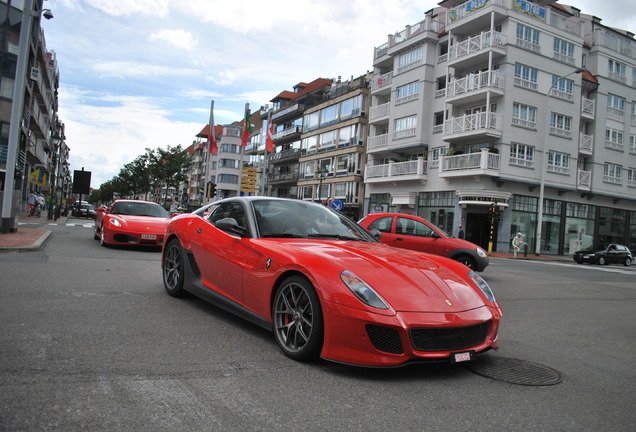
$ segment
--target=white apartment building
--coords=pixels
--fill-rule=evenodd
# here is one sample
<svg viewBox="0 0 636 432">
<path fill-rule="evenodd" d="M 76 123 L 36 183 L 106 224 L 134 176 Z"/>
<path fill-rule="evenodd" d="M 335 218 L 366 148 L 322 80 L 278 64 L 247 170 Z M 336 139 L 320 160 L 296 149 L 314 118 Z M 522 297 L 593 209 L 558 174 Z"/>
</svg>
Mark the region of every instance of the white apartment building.
<svg viewBox="0 0 636 432">
<path fill-rule="evenodd" d="M 420 214 L 454 235 L 462 223 L 468 240 L 495 251 L 509 252 L 511 237 L 522 231 L 530 253 L 565 255 L 597 241 L 614 241 L 636 249 L 636 42 L 633 34 L 604 26 L 599 19 L 553 1 L 497 0 L 447 0 L 426 13 L 422 21 L 388 37 L 388 42 L 374 49 L 365 186 L 365 212 L 393 211 Z M 500 215 L 493 220 L 487 213 L 492 206 Z"/>
</svg>

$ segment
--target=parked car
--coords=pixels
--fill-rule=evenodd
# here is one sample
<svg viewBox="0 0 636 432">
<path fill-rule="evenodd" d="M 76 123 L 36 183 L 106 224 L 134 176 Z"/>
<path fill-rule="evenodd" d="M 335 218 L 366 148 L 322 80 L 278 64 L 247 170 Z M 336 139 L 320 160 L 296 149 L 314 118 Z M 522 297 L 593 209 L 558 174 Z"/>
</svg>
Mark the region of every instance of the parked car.
<svg viewBox="0 0 636 432">
<path fill-rule="evenodd" d="M 96 210 L 94 206 L 91 204 L 81 204 L 79 207 L 77 216 L 82 217 L 91 218 L 95 218 L 96 214 Z"/>
<path fill-rule="evenodd" d="M 365 229 L 376 234 L 380 241 L 391 246 L 425 252 L 447 257 L 458 261 L 470 268 L 480 272 L 485 270 L 489 263 L 489 259 L 485 250 L 469 241 L 451 237 L 438 227 L 421 217 L 407 214 L 389 213 L 375 213 L 367 216 L 358 222 Z"/>
<path fill-rule="evenodd" d="M 629 248 L 623 245 L 612 243 L 597 243 L 586 249 L 577 251 L 573 255 L 573 260 L 580 264 L 585 263 L 604 265 L 607 265 L 611 263 L 619 263 L 629 267 L 633 262 L 633 256 Z"/>
<path fill-rule="evenodd" d="M 99 240 L 103 246 L 114 245 L 162 246 L 166 227 L 170 217 L 167 211 L 158 203 L 136 200 L 116 200 L 109 209 L 102 207 L 98 207 L 94 231 L 94 238 Z"/>
<path fill-rule="evenodd" d="M 164 286 L 170 296 L 179 297 L 192 293 L 273 332 L 274 338 L 285 356 L 300 362 L 319 358 L 349 364 L 369 366 L 396 366 L 419 361 L 467 361 L 498 346 L 497 334 L 502 313 L 489 286 L 476 272 L 448 258 L 390 247 L 379 242 L 360 226 L 328 207 L 301 200 L 252 196 L 227 198 L 186 214 L 175 216 L 168 223 L 161 261 Z M 174 313 L 188 313 L 180 308 Z"/>
</svg>

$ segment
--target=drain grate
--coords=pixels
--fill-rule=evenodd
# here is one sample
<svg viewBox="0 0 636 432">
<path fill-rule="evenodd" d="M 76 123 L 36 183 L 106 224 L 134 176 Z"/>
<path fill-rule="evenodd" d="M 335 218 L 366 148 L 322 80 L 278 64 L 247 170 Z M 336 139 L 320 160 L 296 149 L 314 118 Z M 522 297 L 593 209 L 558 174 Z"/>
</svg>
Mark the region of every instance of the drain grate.
<svg viewBox="0 0 636 432">
<path fill-rule="evenodd" d="M 546 386 L 558 384 L 563 380 L 562 374 L 553 369 L 543 365 L 523 360 L 489 355 L 485 355 L 465 364 L 466 368 L 477 374 L 488 378 L 513 384 L 531 386 Z"/>
</svg>

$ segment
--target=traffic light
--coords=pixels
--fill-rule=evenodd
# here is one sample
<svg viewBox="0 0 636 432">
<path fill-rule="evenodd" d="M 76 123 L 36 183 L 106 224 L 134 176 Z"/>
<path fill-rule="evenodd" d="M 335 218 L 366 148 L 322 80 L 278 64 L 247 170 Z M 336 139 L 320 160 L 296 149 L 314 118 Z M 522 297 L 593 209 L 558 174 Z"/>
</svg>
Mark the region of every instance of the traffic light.
<svg viewBox="0 0 636 432">
<path fill-rule="evenodd" d="M 217 191 L 216 190 L 216 185 L 215 183 L 211 183 L 209 184 L 210 188 L 210 193 L 209 197 L 213 197 L 215 196 Z"/>
</svg>

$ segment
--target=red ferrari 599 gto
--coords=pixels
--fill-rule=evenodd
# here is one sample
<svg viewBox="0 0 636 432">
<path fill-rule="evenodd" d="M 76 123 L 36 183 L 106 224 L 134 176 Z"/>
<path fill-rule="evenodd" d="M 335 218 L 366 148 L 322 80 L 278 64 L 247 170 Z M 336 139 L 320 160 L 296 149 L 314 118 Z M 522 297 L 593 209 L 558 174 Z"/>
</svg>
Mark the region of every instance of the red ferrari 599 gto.
<svg viewBox="0 0 636 432">
<path fill-rule="evenodd" d="M 322 205 L 299 200 L 263 197 L 236 197 L 219 201 L 192 213 L 172 217 L 166 229 L 161 264 L 165 289 L 170 296 L 179 297 L 189 292 L 272 331 L 277 344 L 286 356 L 301 361 L 322 358 L 341 363 L 369 366 L 397 366 L 419 361 L 467 361 L 498 346 L 498 329 L 502 312 L 488 284 L 473 270 L 449 258 L 384 245 L 354 222 Z"/>
</svg>

